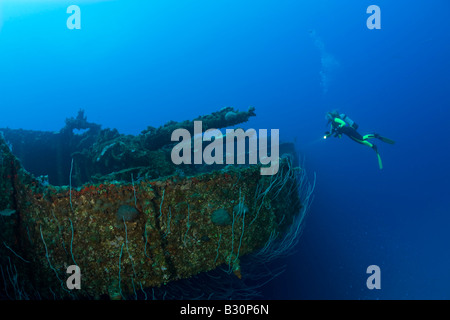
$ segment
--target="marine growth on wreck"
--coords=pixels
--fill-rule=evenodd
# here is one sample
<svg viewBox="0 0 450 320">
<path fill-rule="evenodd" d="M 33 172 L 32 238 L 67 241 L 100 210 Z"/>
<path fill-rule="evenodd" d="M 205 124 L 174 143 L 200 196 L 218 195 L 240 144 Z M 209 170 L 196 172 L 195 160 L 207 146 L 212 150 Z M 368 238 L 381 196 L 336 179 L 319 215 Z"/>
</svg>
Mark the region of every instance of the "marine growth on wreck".
<svg viewBox="0 0 450 320">
<path fill-rule="evenodd" d="M 190 285 L 181 293 L 173 288 L 199 276 L 220 270 L 222 275 L 244 284 L 252 275 L 252 270 L 245 270 L 242 261 L 250 258 L 253 264 L 263 264 L 288 253 L 298 240 L 313 188 L 307 181 L 305 171 L 300 167 L 293 145 L 289 143 L 280 144 L 279 171 L 274 175 L 260 175 L 261 165 L 175 165 L 171 160 L 171 151 L 175 143 L 171 139 L 172 132 L 180 127 L 193 132 L 194 121 L 202 121 L 203 129 L 232 127 L 245 122 L 255 115 L 254 107 L 244 111 L 225 108 L 217 112 L 182 122 L 170 122 L 158 128 L 149 127 L 136 136 L 120 134 L 116 129 L 102 129 L 100 125 L 88 122 L 82 109 L 75 118 L 66 118 L 66 125 L 58 132 L 42 132 L 1 128 L 0 145 L 0 244 L 1 297 L 8 299 L 58 299 L 105 298 L 109 299 L 202 298 L 234 298 L 232 291 L 220 296 L 211 283 L 211 292 L 197 292 Z M 77 289 L 72 287 L 68 268 L 81 272 L 81 283 Z"/>
</svg>

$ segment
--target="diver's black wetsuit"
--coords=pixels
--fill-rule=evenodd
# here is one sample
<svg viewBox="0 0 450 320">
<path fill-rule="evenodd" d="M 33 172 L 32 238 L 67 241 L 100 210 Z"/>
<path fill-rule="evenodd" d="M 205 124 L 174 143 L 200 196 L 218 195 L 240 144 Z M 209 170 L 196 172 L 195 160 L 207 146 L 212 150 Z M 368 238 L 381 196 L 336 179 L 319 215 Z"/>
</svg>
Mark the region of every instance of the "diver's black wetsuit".
<svg viewBox="0 0 450 320">
<path fill-rule="evenodd" d="M 349 126 L 345 126 L 340 128 L 335 128 L 336 132 L 339 134 L 344 134 L 346 135 L 353 140 L 359 143 L 363 143 L 364 139 L 364 137 L 360 134 L 353 128 Z"/>
</svg>

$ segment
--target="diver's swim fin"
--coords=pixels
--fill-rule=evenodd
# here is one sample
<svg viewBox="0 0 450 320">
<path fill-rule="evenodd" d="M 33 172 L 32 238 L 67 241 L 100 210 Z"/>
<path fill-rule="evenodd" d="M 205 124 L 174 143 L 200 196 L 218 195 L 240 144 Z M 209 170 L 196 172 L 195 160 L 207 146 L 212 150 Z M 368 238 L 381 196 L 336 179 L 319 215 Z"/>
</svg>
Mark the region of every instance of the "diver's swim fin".
<svg viewBox="0 0 450 320">
<path fill-rule="evenodd" d="M 373 149 L 376 153 L 377 157 L 380 170 L 384 169 L 383 168 L 382 161 L 377 149 L 376 145 L 373 145 L 372 147 Z"/>
<path fill-rule="evenodd" d="M 378 162 L 380 170 L 384 169 L 383 168 L 383 167 L 382 163 L 381 158 L 378 152 L 377 153 Z"/>
<path fill-rule="evenodd" d="M 391 144 L 395 144 L 395 141 L 385 137 L 378 135 L 380 134 L 375 134 L 375 138 L 376 138 L 386 143 Z"/>
</svg>

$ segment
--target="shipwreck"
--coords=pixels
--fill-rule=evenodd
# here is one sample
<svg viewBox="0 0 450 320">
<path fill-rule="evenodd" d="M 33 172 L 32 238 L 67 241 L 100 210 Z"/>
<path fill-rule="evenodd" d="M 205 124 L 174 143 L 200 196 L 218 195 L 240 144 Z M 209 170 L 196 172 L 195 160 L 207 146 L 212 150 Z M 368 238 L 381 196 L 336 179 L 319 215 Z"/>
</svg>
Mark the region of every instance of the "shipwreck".
<svg viewBox="0 0 450 320">
<path fill-rule="evenodd" d="M 82 110 L 75 118 L 67 118 L 65 127 L 58 132 L 49 132 L 0 128 L 0 295 L 1 299 L 70 299 L 93 298 L 122 299 L 155 298 L 155 290 L 219 269 L 237 281 L 245 281 L 246 273 L 241 262 L 247 256 L 264 263 L 285 254 L 297 243 L 312 196 L 314 186 L 308 182 L 305 171 L 300 165 L 292 143 L 280 143 L 279 171 L 274 175 L 260 175 L 261 165 L 176 165 L 171 161 L 170 154 L 175 142 L 171 141 L 171 133 L 178 128 L 185 128 L 193 134 L 194 121 L 202 120 L 203 129 L 232 127 L 248 121 L 255 113 L 254 107 L 244 111 L 225 108 L 217 112 L 182 122 L 171 121 L 158 128 L 149 127 L 137 135 L 124 135 L 113 129 L 102 129 L 99 124 L 89 123 Z M 75 289 L 67 283 L 70 275 L 67 270 L 75 265 L 81 274 L 81 285 Z M 189 298 L 188 294 L 182 297 L 174 295 L 170 298 Z M 211 292 L 202 298 L 213 297 Z"/>
</svg>

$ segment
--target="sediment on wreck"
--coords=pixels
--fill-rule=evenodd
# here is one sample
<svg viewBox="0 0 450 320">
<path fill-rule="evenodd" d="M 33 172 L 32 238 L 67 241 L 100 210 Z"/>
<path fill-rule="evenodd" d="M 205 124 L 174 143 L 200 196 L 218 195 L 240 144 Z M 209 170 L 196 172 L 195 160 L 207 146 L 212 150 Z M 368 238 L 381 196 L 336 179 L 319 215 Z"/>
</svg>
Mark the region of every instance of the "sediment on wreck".
<svg viewBox="0 0 450 320">
<path fill-rule="evenodd" d="M 123 299 L 136 296 L 141 292 L 221 267 L 241 278 L 240 258 L 261 248 L 276 234 L 282 234 L 290 226 L 302 207 L 299 196 L 298 168 L 294 167 L 290 157 L 281 157 L 279 172 L 273 176 L 261 176 L 259 164 L 245 167 L 225 166 L 219 170 L 186 175 L 171 168 L 172 164 L 161 160 L 161 167 L 166 163 L 168 175 L 155 177 L 138 173 L 147 171 L 128 158 L 127 163 L 133 170 L 122 169 L 109 172 L 115 179 L 103 180 L 98 176 L 76 187 L 72 185 L 55 186 L 29 173 L 11 150 L 4 138 L 0 136 L 0 214 L 0 264 L 5 285 L 2 290 L 3 298 L 18 299 L 40 299 L 94 297 L 107 296 L 112 299 Z M 69 290 L 66 285 L 67 269 L 70 265 L 79 266 L 82 276 L 81 290 Z M 92 158 L 98 151 L 93 146 L 99 141 L 94 139 L 89 150 Z M 65 169 L 74 175 L 71 166 Z M 98 135 L 103 131 L 95 127 Z M 166 153 L 160 149 L 151 151 Z M 116 179 L 122 176 L 127 179 Z"/>
</svg>

